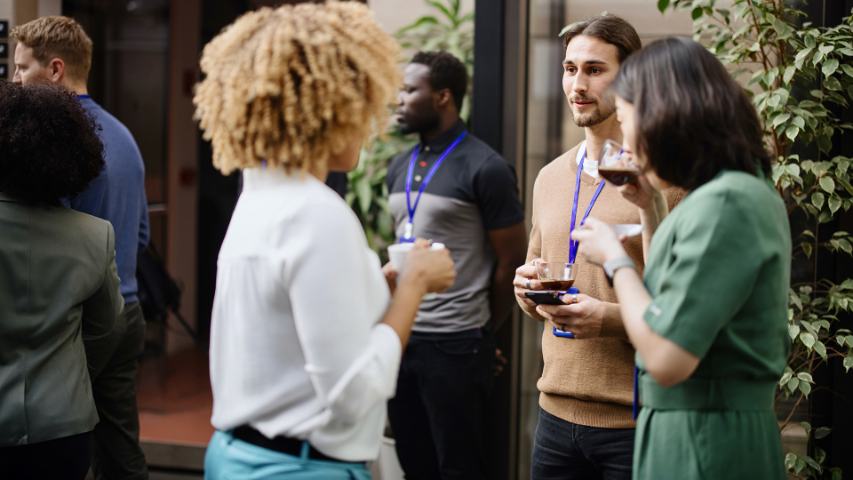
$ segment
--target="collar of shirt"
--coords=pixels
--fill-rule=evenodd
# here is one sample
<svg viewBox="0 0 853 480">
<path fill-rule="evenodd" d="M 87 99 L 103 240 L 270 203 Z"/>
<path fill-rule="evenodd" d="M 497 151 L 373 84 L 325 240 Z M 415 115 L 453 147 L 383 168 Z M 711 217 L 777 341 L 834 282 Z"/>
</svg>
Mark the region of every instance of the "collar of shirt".
<svg viewBox="0 0 853 480">
<path fill-rule="evenodd" d="M 422 151 L 432 153 L 439 154 L 445 150 L 458 136 L 465 128 L 465 125 L 460 118 L 453 126 L 425 145 Z"/>
<path fill-rule="evenodd" d="M 583 169 L 586 174 L 592 177 L 597 179 L 599 176 L 598 170 L 598 166 L 599 162 L 588 157 L 584 161 Z M 586 153 L 586 143 L 584 140 L 580 145 L 576 157 L 576 164 L 580 165 L 580 163 Z"/>
</svg>

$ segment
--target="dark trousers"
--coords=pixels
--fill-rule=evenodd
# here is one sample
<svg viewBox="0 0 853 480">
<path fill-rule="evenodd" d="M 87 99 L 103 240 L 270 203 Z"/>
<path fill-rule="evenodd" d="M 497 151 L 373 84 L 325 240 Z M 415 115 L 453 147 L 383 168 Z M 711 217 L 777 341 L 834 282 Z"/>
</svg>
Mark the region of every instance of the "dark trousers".
<svg viewBox="0 0 853 480">
<path fill-rule="evenodd" d="M 112 335 L 116 335 L 116 348 L 103 368 L 93 380 L 93 395 L 100 420 L 94 431 L 94 455 L 92 463 L 92 469 L 96 479 L 112 480 L 117 479 L 127 480 L 148 479 L 146 460 L 139 443 L 139 424 L 136 397 L 136 378 L 138 362 L 144 347 L 145 323 L 139 303 L 126 304 L 122 312 Z"/>
<path fill-rule="evenodd" d="M 43 442 L 17 446 L 0 448 L 0 478 L 4 479 L 27 480 L 83 480 L 90 466 L 91 450 L 91 431 L 86 433 L 74 435 Z"/>
<path fill-rule="evenodd" d="M 456 334 L 413 334 L 403 356 L 397 386 L 396 396 L 389 402 L 389 419 L 395 438 L 397 454 L 407 480 L 448 480 L 453 479 L 476 480 L 485 479 L 484 422 L 489 421 L 484 415 L 494 376 L 495 346 L 490 336 L 477 330 Z"/>
<path fill-rule="evenodd" d="M 585 480 L 589 479 L 618 480 L 630 480 L 632 473 L 632 460 L 635 429 L 611 429 L 583 426 L 568 422 L 548 413 L 540 408 L 534 443 L 531 472 L 531 480 Z"/>
</svg>

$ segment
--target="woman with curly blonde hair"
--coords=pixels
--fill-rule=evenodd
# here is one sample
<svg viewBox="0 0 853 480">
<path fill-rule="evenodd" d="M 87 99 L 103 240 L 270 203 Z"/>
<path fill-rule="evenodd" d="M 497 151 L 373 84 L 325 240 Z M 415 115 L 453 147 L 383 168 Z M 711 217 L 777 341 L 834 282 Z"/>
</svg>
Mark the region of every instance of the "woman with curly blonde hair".
<svg viewBox="0 0 853 480">
<path fill-rule="evenodd" d="M 225 174 L 240 168 L 245 184 L 220 251 L 211 331 L 210 366 L 214 400 L 212 422 L 216 429 L 205 459 L 206 478 L 369 479 L 364 463 L 377 457 L 386 415 L 386 401 L 394 392 L 401 355 L 423 294 L 448 288 L 456 276 L 447 250 L 429 250 L 422 241 L 409 255 L 405 270 L 396 282 L 384 279 L 377 256 L 369 249 L 359 223 L 345 202 L 322 183 L 329 171 L 348 171 L 356 165 L 360 146 L 370 134 L 384 126 L 389 107 L 399 86 L 396 43 L 377 26 L 365 5 L 335 2 L 260 9 L 242 16 L 207 45 L 200 64 L 206 76 L 195 94 L 196 114 L 206 138 L 213 142 L 214 165 Z"/>
</svg>

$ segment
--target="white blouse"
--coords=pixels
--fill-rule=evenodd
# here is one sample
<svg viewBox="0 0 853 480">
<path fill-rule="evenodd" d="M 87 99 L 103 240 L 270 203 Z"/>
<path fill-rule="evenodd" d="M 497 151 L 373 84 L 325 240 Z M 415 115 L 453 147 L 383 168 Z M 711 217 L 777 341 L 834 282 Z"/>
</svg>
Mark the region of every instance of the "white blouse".
<svg viewBox="0 0 853 480">
<path fill-rule="evenodd" d="M 389 302 L 389 293 L 377 255 L 369 249 L 362 229 L 353 212 L 338 195 L 312 176 L 297 174 L 289 175 L 277 169 L 244 169 L 244 186 L 220 251 L 211 329 L 210 370 L 214 401 L 212 423 L 215 428 L 226 431 L 247 423 L 269 437 L 280 435 L 308 440 L 318 451 L 341 460 L 362 461 L 377 458 L 386 416 L 386 401 L 394 394 L 401 353 L 400 339 L 390 327 L 380 322 Z"/>
</svg>

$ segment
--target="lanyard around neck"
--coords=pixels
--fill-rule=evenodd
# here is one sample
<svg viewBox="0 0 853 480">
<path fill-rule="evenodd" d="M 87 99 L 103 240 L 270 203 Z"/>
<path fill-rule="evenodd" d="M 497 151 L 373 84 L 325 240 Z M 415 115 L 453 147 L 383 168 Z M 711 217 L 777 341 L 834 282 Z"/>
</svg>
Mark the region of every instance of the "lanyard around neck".
<svg viewBox="0 0 853 480">
<path fill-rule="evenodd" d="M 575 188 L 571 213 L 571 219 L 569 235 L 569 250 L 568 263 L 574 263 L 578 252 L 578 242 L 572 239 L 572 233 L 576 224 L 577 211 L 579 199 L 579 194 L 581 183 L 581 178 L 583 171 L 583 165 L 586 158 L 586 150 L 579 163 L 577 171 Z M 580 225 L 583 225 L 589 215 L 605 184 L 606 183 L 602 180 L 596 190 L 581 220 Z"/>
<path fill-rule="evenodd" d="M 456 138 L 443 152 L 427 173 L 420 185 L 414 204 L 411 201 L 411 192 L 414 168 L 420 152 L 420 145 L 416 146 L 411 155 L 406 178 L 405 190 L 408 215 L 408 219 L 403 237 L 399 240 L 402 242 L 414 242 L 413 228 L 414 216 L 420 200 L 423 193 L 440 166 L 449 154 L 454 150 L 467 134 L 467 131 L 463 130 Z"/>
</svg>

